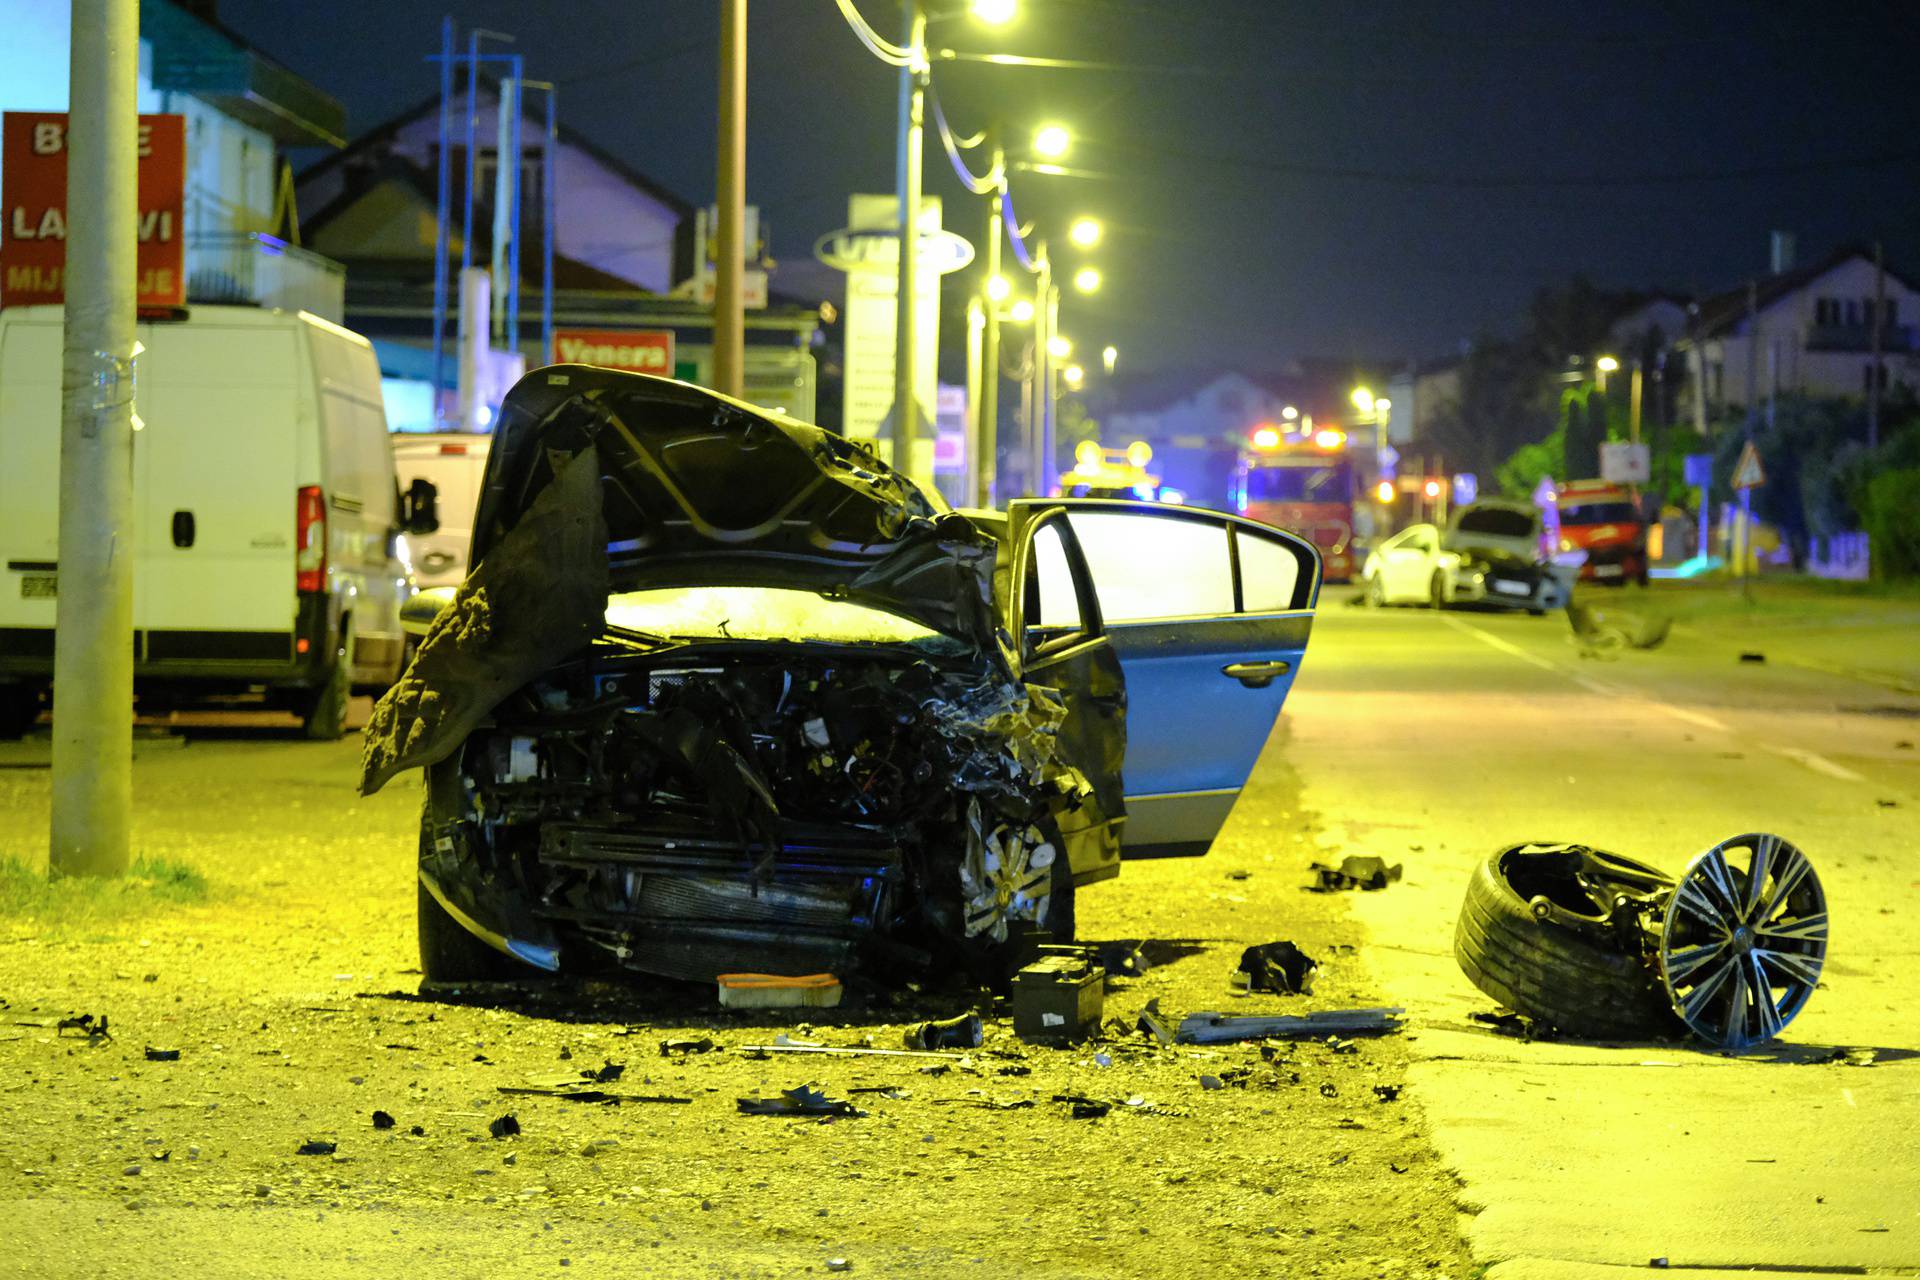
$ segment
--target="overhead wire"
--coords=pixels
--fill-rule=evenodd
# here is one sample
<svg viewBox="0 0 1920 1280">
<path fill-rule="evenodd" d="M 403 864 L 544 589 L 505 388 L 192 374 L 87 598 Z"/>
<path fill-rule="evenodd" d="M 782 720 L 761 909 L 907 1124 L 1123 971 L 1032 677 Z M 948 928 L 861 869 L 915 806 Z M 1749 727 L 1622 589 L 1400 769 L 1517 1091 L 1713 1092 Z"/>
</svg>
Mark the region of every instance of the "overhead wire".
<svg viewBox="0 0 1920 1280">
<path fill-rule="evenodd" d="M 868 50 L 881 60 L 895 67 L 918 68 L 924 64 L 924 52 L 888 41 L 866 22 L 852 0 L 836 0 L 836 4 L 851 29 Z"/>
<path fill-rule="evenodd" d="M 971 142 L 955 137 L 944 114 L 937 92 L 929 85 L 927 92 L 933 108 L 933 115 L 944 149 L 958 179 L 974 195 L 987 195 L 1001 188 L 1005 178 L 1004 168 L 997 165 L 985 177 L 976 177 L 965 163 L 959 151 L 979 145 L 985 134 L 974 135 Z"/>
</svg>

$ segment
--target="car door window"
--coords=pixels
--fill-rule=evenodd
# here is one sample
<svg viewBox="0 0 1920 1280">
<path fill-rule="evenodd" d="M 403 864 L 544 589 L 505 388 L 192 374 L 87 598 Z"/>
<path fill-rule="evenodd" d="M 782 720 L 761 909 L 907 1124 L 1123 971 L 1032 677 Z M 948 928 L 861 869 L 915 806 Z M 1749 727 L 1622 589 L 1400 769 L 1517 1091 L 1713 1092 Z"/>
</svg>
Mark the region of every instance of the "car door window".
<svg viewBox="0 0 1920 1280">
<path fill-rule="evenodd" d="M 1093 579 L 1102 617 L 1109 625 L 1166 618 L 1222 615 L 1234 612 L 1235 600 L 1231 553 L 1226 526 L 1219 521 L 1133 510 L 1109 512 L 1076 509 L 1069 517 Z"/>
<path fill-rule="evenodd" d="M 1300 550 L 1285 541 L 1245 527 L 1235 529 L 1241 584 L 1241 611 L 1250 613 L 1283 611 L 1301 607 L 1303 566 Z"/>
<path fill-rule="evenodd" d="M 1083 620 L 1066 551 L 1061 522 L 1057 520 L 1037 528 L 1032 541 L 1033 572 L 1028 580 L 1029 597 L 1026 603 L 1026 617 L 1029 624 L 1047 628 L 1079 629 Z"/>
</svg>

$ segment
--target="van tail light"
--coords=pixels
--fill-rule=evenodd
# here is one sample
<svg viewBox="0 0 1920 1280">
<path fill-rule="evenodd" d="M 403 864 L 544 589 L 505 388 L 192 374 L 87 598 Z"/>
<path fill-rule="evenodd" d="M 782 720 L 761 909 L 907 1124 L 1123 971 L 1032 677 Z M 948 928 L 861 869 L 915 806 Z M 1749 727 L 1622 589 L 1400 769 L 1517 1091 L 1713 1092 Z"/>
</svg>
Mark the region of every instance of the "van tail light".
<svg viewBox="0 0 1920 1280">
<path fill-rule="evenodd" d="M 319 486 L 306 486 L 298 489 L 296 497 L 296 589 L 301 592 L 320 592 L 325 589 L 326 571 L 327 524 L 323 491 Z"/>
</svg>

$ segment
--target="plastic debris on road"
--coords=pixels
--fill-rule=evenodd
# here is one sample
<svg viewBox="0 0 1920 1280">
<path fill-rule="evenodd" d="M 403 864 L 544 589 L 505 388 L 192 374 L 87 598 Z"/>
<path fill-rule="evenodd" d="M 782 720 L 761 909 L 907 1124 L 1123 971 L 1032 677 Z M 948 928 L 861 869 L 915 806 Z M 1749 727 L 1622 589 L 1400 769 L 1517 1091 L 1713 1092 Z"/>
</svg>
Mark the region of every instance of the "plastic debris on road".
<svg viewBox="0 0 1920 1280">
<path fill-rule="evenodd" d="M 1318 961 L 1302 952 L 1292 941 L 1280 940 L 1245 948 L 1235 974 L 1243 978 L 1246 990 L 1272 992 L 1278 994 L 1309 994 L 1318 972 Z"/>
<path fill-rule="evenodd" d="M 1349 855 L 1344 858 L 1338 867 L 1316 862 L 1309 867 L 1315 873 L 1315 883 L 1308 887 L 1317 892 L 1333 892 L 1349 890 L 1378 891 L 1401 879 L 1403 864 L 1389 864 L 1375 855 Z"/>
</svg>

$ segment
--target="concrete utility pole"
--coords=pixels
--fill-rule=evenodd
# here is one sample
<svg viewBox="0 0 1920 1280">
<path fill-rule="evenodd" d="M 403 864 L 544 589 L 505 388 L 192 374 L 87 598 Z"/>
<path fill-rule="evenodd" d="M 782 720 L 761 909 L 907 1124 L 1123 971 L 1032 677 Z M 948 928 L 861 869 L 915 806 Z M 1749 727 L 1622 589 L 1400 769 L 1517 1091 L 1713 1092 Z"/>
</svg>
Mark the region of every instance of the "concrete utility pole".
<svg viewBox="0 0 1920 1280">
<path fill-rule="evenodd" d="M 65 324 L 63 366 L 50 859 L 52 875 L 118 876 L 128 867 L 130 838 L 132 703 L 132 511 L 136 249 L 138 0 L 72 0 Z"/>
<path fill-rule="evenodd" d="M 991 292 L 1001 272 L 1001 240 L 1006 183 L 1002 176 L 989 198 L 985 248 L 985 288 L 982 369 L 977 418 L 980 459 L 978 467 L 970 470 L 976 482 L 969 500 L 980 507 L 991 507 L 996 489 L 1000 362 L 999 300 Z M 1004 152 L 997 123 L 988 127 L 986 140 L 990 159 L 989 174 L 1004 175 Z"/>
<path fill-rule="evenodd" d="M 904 474 L 914 475 L 914 451 L 921 409 L 916 390 L 918 238 L 921 205 L 924 103 L 927 74 L 924 55 L 926 16 L 923 0 L 906 0 L 905 46 L 913 55 L 908 64 L 900 68 L 899 93 L 898 184 L 899 241 L 894 396 L 891 430 L 892 464 Z"/>
<path fill-rule="evenodd" d="M 959 506 L 985 506 L 978 497 L 982 476 L 982 440 L 981 421 L 982 399 L 983 335 L 986 323 L 985 308 L 993 305 L 991 300 L 976 297 L 968 300 L 966 331 L 967 336 L 966 361 L 968 408 L 965 421 L 965 460 Z"/>
<path fill-rule="evenodd" d="M 746 79 L 746 0 L 721 0 L 720 63 L 715 294 L 713 305 L 713 389 L 737 398 L 743 396 L 744 332 L 742 281 L 744 262 L 743 228 L 744 216 Z"/>
<path fill-rule="evenodd" d="M 1870 450 L 1877 448 L 1879 439 L 1879 423 L 1882 399 L 1884 326 L 1886 309 L 1884 257 L 1881 244 L 1876 242 L 1874 248 L 1875 272 L 1875 290 L 1873 314 L 1870 320 L 1870 340 L 1871 360 L 1867 399 L 1867 443 Z"/>
</svg>

